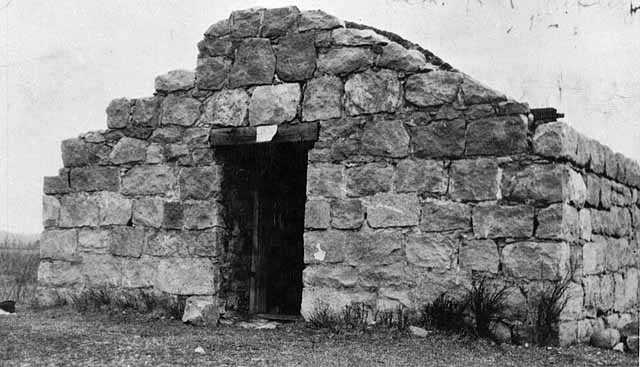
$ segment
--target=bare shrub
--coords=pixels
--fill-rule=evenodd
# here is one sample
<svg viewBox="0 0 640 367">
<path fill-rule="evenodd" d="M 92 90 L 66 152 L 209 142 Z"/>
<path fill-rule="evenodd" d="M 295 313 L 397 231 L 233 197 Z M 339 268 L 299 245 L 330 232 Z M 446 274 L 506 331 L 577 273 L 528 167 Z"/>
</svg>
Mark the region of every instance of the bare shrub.
<svg viewBox="0 0 640 367">
<path fill-rule="evenodd" d="M 38 242 L 28 243 L 5 239 L 0 245 L 0 300 L 13 300 L 20 304 L 30 304 L 34 296 L 37 279 L 37 272 L 39 261 Z"/>
</svg>

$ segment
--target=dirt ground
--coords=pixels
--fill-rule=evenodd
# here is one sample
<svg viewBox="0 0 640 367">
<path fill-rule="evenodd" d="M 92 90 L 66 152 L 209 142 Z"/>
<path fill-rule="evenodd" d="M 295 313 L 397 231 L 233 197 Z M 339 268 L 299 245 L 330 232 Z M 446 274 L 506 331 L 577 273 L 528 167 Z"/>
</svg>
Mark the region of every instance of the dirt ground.
<svg viewBox="0 0 640 367">
<path fill-rule="evenodd" d="M 115 317 L 96 314 L 82 316 L 71 310 L 58 309 L 35 312 L 29 311 L 13 316 L 0 316 L 0 366 L 58 365 L 63 366 L 85 365 L 136 366 L 210 365 L 221 366 L 475 366 L 638 366 L 637 357 L 617 352 L 600 350 L 585 346 L 562 348 L 549 348 L 497 345 L 485 340 L 478 340 L 432 331 L 426 339 L 390 332 L 374 332 L 355 335 L 338 335 L 310 329 L 303 324 L 285 324 L 274 330 L 250 330 L 232 326 L 221 326 L 217 328 L 197 328 L 172 320 L 145 319 L 139 316 L 120 315 Z M 195 353 L 196 347 L 202 347 L 204 354 Z"/>
</svg>

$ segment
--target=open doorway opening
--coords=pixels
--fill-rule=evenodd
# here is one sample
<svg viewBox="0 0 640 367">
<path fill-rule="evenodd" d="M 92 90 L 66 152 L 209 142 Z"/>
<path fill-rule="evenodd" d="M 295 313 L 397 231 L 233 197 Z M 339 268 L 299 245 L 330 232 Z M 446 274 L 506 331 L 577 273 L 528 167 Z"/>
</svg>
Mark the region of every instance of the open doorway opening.
<svg viewBox="0 0 640 367">
<path fill-rule="evenodd" d="M 300 311 L 302 291 L 304 213 L 306 197 L 307 153 L 310 147 L 308 142 L 282 142 L 280 143 L 246 144 L 223 148 L 225 165 L 231 165 L 234 169 L 226 169 L 227 181 L 234 186 L 227 191 L 235 193 L 227 200 L 230 211 L 231 220 L 240 223 L 241 231 L 246 235 L 242 242 L 244 257 L 236 257 L 238 264 L 235 268 L 232 283 L 238 284 L 238 280 L 243 280 L 246 291 L 241 297 L 246 297 L 244 307 L 239 307 L 252 314 L 281 315 L 298 316 Z M 244 277 L 237 272 L 246 272 L 248 276 Z"/>
</svg>

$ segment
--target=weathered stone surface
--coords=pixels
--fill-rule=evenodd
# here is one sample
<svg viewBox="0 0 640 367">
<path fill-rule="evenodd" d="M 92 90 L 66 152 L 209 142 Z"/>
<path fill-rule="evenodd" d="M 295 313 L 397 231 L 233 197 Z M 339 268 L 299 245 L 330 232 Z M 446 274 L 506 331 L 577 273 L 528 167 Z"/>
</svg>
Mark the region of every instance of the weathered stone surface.
<svg viewBox="0 0 640 367">
<path fill-rule="evenodd" d="M 82 281 L 80 270 L 80 266 L 77 264 L 64 261 L 59 261 L 56 260 L 52 261 L 41 261 L 38 267 L 38 284 L 41 285 L 58 287 L 67 286 L 74 286 Z"/>
<path fill-rule="evenodd" d="M 237 38 L 255 37 L 259 35 L 261 22 L 265 9 L 263 8 L 249 8 L 251 9 L 246 9 L 234 11 L 231 13 L 229 25 L 230 33 L 232 37 Z"/>
<path fill-rule="evenodd" d="M 631 267 L 626 270 L 624 277 L 624 300 L 622 303 L 624 309 L 629 310 L 637 306 L 640 298 L 640 290 L 639 286 L 640 276 L 640 272 L 635 268 Z"/>
<path fill-rule="evenodd" d="M 263 16 L 261 30 L 261 35 L 265 37 L 274 37 L 281 36 L 285 34 L 296 26 L 300 13 L 299 8 L 293 6 L 279 8 L 265 9 Z"/>
<path fill-rule="evenodd" d="M 410 297 L 414 304 L 427 304 L 432 302 L 445 292 L 451 297 L 458 300 L 462 300 L 468 293 L 468 291 L 471 287 L 471 272 L 453 270 L 447 271 L 420 271 L 415 277 L 416 287 L 410 291 Z"/>
<path fill-rule="evenodd" d="M 138 258 L 141 256 L 144 246 L 145 234 L 143 228 L 139 227 L 119 226 L 111 227 L 110 238 L 110 245 L 109 250 L 112 255 L 126 257 L 134 257 Z"/>
<path fill-rule="evenodd" d="M 411 72 L 430 69 L 434 68 L 434 66 L 427 63 L 424 55 L 419 50 L 408 50 L 396 42 L 389 42 L 384 46 L 382 48 L 382 53 L 377 60 L 377 66 L 402 71 Z"/>
<path fill-rule="evenodd" d="M 414 226 L 418 224 L 420 209 L 418 198 L 415 194 L 377 194 L 367 199 L 364 203 L 366 208 L 368 225 L 374 228 Z"/>
<path fill-rule="evenodd" d="M 78 231 L 78 251 L 84 253 L 107 254 L 110 248 L 111 233 L 111 229 L 91 229 L 83 228 Z"/>
<path fill-rule="evenodd" d="M 225 56 L 230 56 L 233 54 L 234 48 L 232 40 L 227 38 L 222 39 L 220 38 L 209 38 L 205 37 L 203 40 L 199 41 L 197 45 L 199 53 L 198 56 L 200 57 Z"/>
<path fill-rule="evenodd" d="M 161 259 L 158 264 L 158 270 L 155 281 L 155 286 L 158 290 L 172 294 L 187 295 L 207 295 L 216 294 L 219 286 L 219 269 L 215 266 L 211 260 L 202 258 L 170 258 L 166 259 Z"/>
<path fill-rule="evenodd" d="M 190 97 L 173 95 L 170 95 L 164 99 L 162 103 L 162 125 L 172 125 L 189 126 L 193 125 L 199 116 L 200 102 L 196 99 Z"/>
<path fill-rule="evenodd" d="M 65 167 L 73 167 L 89 165 L 98 162 L 100 158 L 92 150 L 88 144 L 84 143 L 81 139 L 75 138 L 63 140 L 61 144 L 62 156 L 62 160 Z"/>
<path fill-rule="evenodd" d="M 155 165 L 157 166 L 138 166 L 134 167 L 124 174 L 122 181 L 122 194 L 139 195 L 160 194 L 165 195 L 176 186 L 177 182 L 176 176 L 171 167 L 167 166 Z"/>
<path fill-rule="evenodd" d="M 182 229 L 184 222 L 184 208 L 181 202 L 165 202 L 163 208 L 163 215 L 162 228 Z"/>
<path fill-rule="evenodd" d="M 447 103 L 453 102 L 458 92 L 462 79 L 460 74 L 452 72 L 436 70 L 431 72 L 412 75 L 407 80 L 405 84 L 405 98 L 410 102 L 421 107 L 438 106 Z"/>
<path fill-rule="evenodd" d="M 409 136 L 402 121 L 398 120 L 381 120 L 369 122 L 365 125 L 362 137 L 362 152 L 369 155 L 393 158 L 399 158 L 406 157 L 409 152 Z"/>
<path fill-rule="evenodd" d="M 346 187 L 348 196 L 365 196 L 377 193 L 390 191 L 393 178 L 393 167 L 383 163 L 370 163 L 346 169 Z"/>
<path fill-rule="evenodd" d="M 230 18 L 226 18 L 215 23 L 210 26 L 204 33 L 205 37 L 214 38 L 225 36 L 230 34 Z"/>
<path fill-rule="evenodd" d="M 620 335 L 619 331 L 613 328 L 609 328 L 603 329 L 594 330 L 593 334 L 591 335 L 590 342 L 591 345 L 599 348 L 608 349 L 612 349 L 615 345 L 619 343 L 620 339 Z"/>
<path fill-rule="evenodd" d="M 451 166 L 449 189 L 451 197 L 455 200 L 471 200 L 475 201 L 490 200 L 495 200 L 499 198 L 499 189 L 498 185 L 499 169 L 496 161 L 489 159 L 475 159 L 473 160 L 464 160 L 454 161 Z"/>
<path fill-rule="evenodd" d="M 194 84 L 195 76 L 194 72 L 185 70 L 172 70 L 165 74 L 156 77 L 155 82 L 155 90 L 163 92 L 173 92 L 183 90 L 187 90 L 193 88 Z"/>
<path fill-rule="evenodd" d="M 131 118 L 133 125 L 140 126 L 155 127 L 159 124 L 161 99 L 159 96 L 152 96 L 154 97 L 139 98 L 134 101 Z"/>
<path fill-rule="evenodd" d="M 224 226 L 224 222 L 222 216 L 222 211 L 223 209 L 219 203 L 214 201 L 195 201 L 193 202 L 189 202 L 184 205 L 184 224 L 186 228 L 195 229 L 205 229 L 217 226 Z"/>
<path fill-rule="evenodd" d="M 171 126 L 166 126 L 155 129 L 153 133 L 149 139 L 150 142 L 164 144 L 171 143 L 179 142 L 182 136 L 183 130 L 180 126 L 170 125 Z"/>
<path fill-rule="evenodd" d="M 181 169 L 179 177 L 180 198 L 184 200 L 189 199 L 194 199 L 201 200 L 210 198 L 220 191 L 223 173 L 221 166 L 206 166 L 204 167 L 193 167 Z"/>
<path fill-rule="evenodd" d="M 492 117 L 496 114 L 495 110 L 493 106 L 489 104 L 479 104 L 477 105 L 473 105 L 468 107 L 464 112 L 465 117 L 469 120 L 475 120 L 483 118 Z"/>
<path fill-rule="evenodd" d="M 107 124 L 108 128 L 113 129 L 123 128 L 127 126 L 130 121 L 130 115 L 132 103 L 133 102 L 126 98 L 119 98 L 111 101 L 106 109 L 107 119 Z"/>
<path fill-rule="evenodd" d="M 570 282 L 567 287 L 565 291 L 566 303 L 559 316 L 559 320 L 580 320 L 583 316 L 583 310 L 584 292 L 582 286 L 573 282 Z"/>
<path fill-rule="evenodd" d="M 350 241 L 349 237 L 355 235 L 351 232 L 345 231 L 338 231 L 331 230 L 327 231 L 317 231 L 305 232 L 303 236 L 304 246 L 304 264 L 335 263 L 343 262 L 345 258 L 345 244 Z"/>
<path fill-rule="evenodd" d="M 109 156 L 110 160 L 115 164 L 121 164 L 125 163 L 145 161 L 147 144 L 144 140 L 135 139 L 127 137 L 122 137 L 114 147 Z"/>
<path fill-rule="evenodd" d="M 310 10 L 301 12 L 299 21 L 298 26 L 298 30 L 302 32 L 303 31 L 318 29 L 331 29 L 339 27 L 344 27 L 344 22 L 337 18 L 333 16 L 328 14 L 321 10 Z"/>
<path fill-rule="evenodd" d="M 314 34 L 302 34 L 292 33 L 279 39 L 279 43 L 276 47 L 276 72 L 279 78 L 284 81 L 299 81 L 311 78 L 316 66 L 316 50 L 314 45 L 315 39 Z"/>
<path fill-rule="evenodd" d="M 331 202 L 331 227 L 339 229 L 359 229 L 364 221 L 364 209 L 360 200 L 356 199 L 350 200 L 335 200 Z"/>
<path fill-rule="evenodd" d="M 524 118 L 517 116 L 503 116 L 477 120 L 470 122 L 467 128 L 466 141 L 466 155 L 508 155 L 526 152 L 528 148 L 527 133 L 527 122 Z"/>
<path fill-rule="evenodd" d="M 81 271 L 84 278 L 84 285 L 91 287 L 117 287 L 122 285 L 122 258 L 114 257 L 110 255 L 101 255 L 85 254 L 83 257 L 81 267 Z"/>
<path fill-rule="evenodd" d="M 425 126 L 413 126 L 409 128 L 411 135 L 411 143 L 412 151 L 416 157 L 424 158 L 439 157 L 460 157 L 464 154 L 465 144 L 465 121 L 460 119 L 449 121 L 435 121 Z"/>
<path fill-rule="evenodd" d="M 324 287 L 320 288 L 312 287 L 304 287 L 302 292 L 301 315 L 307 320 L 320 308 L 328 307 L 331 312 L 339 313 L 348 305 L 355 303 L 372 304 L 377 296 L 373 293 L 357 290 L 346 289 L 346 290 Z"/>
<path fill-rule="evenodd" d="M 331 31 L 333 42 L 338 45 L 349 46 L 363 46 L 384 45 L 388 43 L 388 39 L 372 30 L 368 29 L 342 28 Z"/>
<path fill-rule="evenodd" d="M 66 230 L 44 230 L 40 239 L 40 259 L 62 260 L 71 261 L 76 259 L 78 243 L 78 238 L 77 231 L 72 229 Z"/>
<path fill-rule="evenodd" d="M 242 40 L 236 52 L 236 56 L 229 75 L 229 82 L 232 87 L 236 87 L 260 84 L 271 84 L 275 71 L 276 59 L 270 43 L 268 39 L 254 38 Z"/>
<path fill-rule="evenodd" d="M 339 47 L 337 48 L 332 48 L 325 52 L 318 55 L 317 68 L 319 72 L 333 74 L 342 75 L 364 70 L 373 64 L 374 59 L 374 55 L 372 51 L 364 48 L 348 47 Z"/>
<path fill-rule="evenodd" d="M 131 200 L 126 198 L 119 193 L 109 192 L 99 192 L 94 197 L 99 209 L 99 225 L 108 225 L 121 224 L 126 225 L 131 220 L 132 212 L 132 204 Z"/>
<path fill-rule="evenodd" d="M 252 94 L 249 109 L 249 122 L 251 126 L 264 125 L 275 125 L 293 120 L 296 116 L 297 111 L 297 107 L 300 101 L 300 86 L 296 83 L 286 83 L 277 85 L 256 87 Z"/>
<path fill-rule="evenodd" d="M 122 287 L 127 288 L 153 288 L 155 275 L 157 271 L 157 259 L 146 256 L 143 256 L 139 258 L 121 258 L 122 283 Z"/>
<path fill-rule="evenodd" d="M 61 207 L 60 208 L 60 219 L 59 223 L 60 227 L 69 227 L 96 226 L 99 222 L 99 205 L 95 198 L 83 193 L 78 193 L 64 196 L 60 198 Z"/>
<path fill-rule="evenodd" d="M 458 250 L 460 241 L 457 234 L 429 233 L 412 233 L 407 236 L 406 254 L 408 262 L 418 266 L 436 269 L 450 269 L 455 255 Z"/>
<path fill-rule="evenodd" d="M 315 164 L 307 168 L 307 196 L 343 197 L 345 193 L 343 173 L 343 169 L 341 165 L 325 164 Z"/>
<path fill-rule="evenodd" d="M 433 199 L 428 199 L 423 203 L 421 213 L 420 228 L 424 231 L 437 231 L 460 230 L 466 230 L 471 228 L 471 209 L 465 204 Z"/>
<path fill-rule="evenodd" d="M 397 192 L 410 192 L 442 194 L 446 193 L 448 184 L 448 174 L 444 167 L 443 162 L 430 160 L 412 159 L 406 159 L 399 162 L 396 167 L 396 173 L 395 186 Z"/>
<path fill-rule="evenodd" d="M 182 318 L 182 322 L 196 326 L 216 326 L 220 317 L 219 307 L 217 301 L 217 299 L 212 296 L 191 296 L 186 299 L 184 312 Z"/>
<path fill-rule="evenodd" d="M 576 131 L 563 122 L 551 122 L 537 126 L 533 139 L 533 147 L 535 153 L 543 156 L 555 158 L 561 158 L 575 161 L 578 144 L 578 135 Z"/>
<path fill-rule="evenodd" d="M 63 194 L 71 192 L 71 189 L 69 185 L 69 178 L 67 173 L 63 176 L 50 176 L 44 177 L 43 182 L 43 190 L 44 194 Z"/>
<path fill-rule="evenodd" d="M 314 229 L 328 229 L 330 222 L 330 202 L 323 200 L 307 200 L 305 208 L 305 228 Z"/>
<path fill-rule="evenodd" d="M 553 204 L 546 208 L 540 210 L 537 215 L 537 219 L 538 225 L 536 231 L 536 237 L 540 238 L 557 239 L 572 241 L 580 238 L 580 225 L 578 211 L 570 205 L 564 204 Z"/>
<path fill-rule="evenodd" d="M 504 170 L 502 182 L 502 191 L 503 197 L 513 200 L 529 202 L 548 203 L 553 203 L 565 201 L 581 206 L 586 199 L 586 187 L 580 175 L 568 167 L 561 165 L 532 165 L 522 168 Z"/>
<path fill-rule="evenodd" d="M 506 100 L 506 96 L 485 86 L 481 83 L 465 75 L 461 86 L 465 104 L 471 104 L 492 103 L 504 101 Z"/>
<path fill-rule="evenodd" d="M 403 260 L 402 250 L 404 241 L 404 237 L 401 232 L 381 230 L 372 232 L 360 233 L 355 233 L 346 237 L 346 241 L 343 245 L 345 248 L 345 263 L 355 266 L 371 265 L 376 266 L 393 264 Z"/>
<path fill-rule="evenodd" d="M 611 271 L 617 271 L 627 265 L 632 265 L 637 266 L 637 255 L 633 254 L 629 245 L 629 241 L 625 238 L 607 238 L 606 244 L 607 243 L 605 255 L 606 270 Z"/>
<path fill-rule="evenodd" d="M 340 78 L 333 76 L 323 76 L 309 80 L 306 84 L 304 94 L 304 98 L 302 106 L 302 120 L 307 121 L 324 120 L 341 117 L 341 101 L 343 90 L 343 84 Z"/>
<path fill-rule="evenodd" d="M 534 211 L 532 207 L 520 205 L 512 206 L 505 206 L 493 204 L 482 204 L 473 208 L 473 227 L 475 238 L 492 238 L 511 237 L 516 238 L 529 237 L 533 235 L 534 221 Z"/>
<path fill-rule="evenodd" d="M 60 212 L 60 202 L 56 197 L 48 195 L 44 195 L 42 202 L 42 216 L 43 224 L 44 228 L 57 226 L 59 218 Z"/>
<path fill-rule="evenodd" d="M 357 115 L 366 113 L 393 112 L 399 107 L 401 90 L 397 74 L 393 71 L 385 70 L 375 71 L 367 70 L 361 73 L 355 74 L 349 77 L 345 84 L 345 110 L 350 115 Z"/>
<path fill-rule="evenodd" d="M 233 127 L 246 125 L 248 110 L 249 112 L 249 95 L 242 89 L 225 89 L 215 93 L 207 100 L 201 121 L 216 126 L 229 126 Z"/>
<path fill-rule="evenodd" d="M 219 248 L 222 244 L 224 233 L 222 229 L 216 229 L 204 231 L 184 231 L 186 230 L 149 232 L 146 237 L 147 245 L 144 250 L 144 254 L 156 257 L 182 257 L 186 258 L 201 257 L 215 257 L 219 255 Z"/>
<path fill-rule="evenodd" d="M 508 275 L 518 278 L 555 280 L 565 276 L 569 268 L 570 249 L 566 243 L 524 242 L 507 244 L 502 251 L 503 271 Z"/>
<path fill-rule="evenodd" d="M 601 186 L 601 182 L 600 178 L 596 175 L 592 174 L 586 174 L 584 177 L 587 190 L 586 203 L 596 207 L 599 206 L 600 202 Z"/>
<path fill-rule="evenodd" d="M 484 272 L 497 273 L 500 259 L 498 251 L 498 247 L 494 241 L 486 239 L 488 240 L 464 240 L 459 251 L 459 262 L 461 267 Z"/>
<path fill-rule="evenodd" d="M 227 83 L 227 79 L 231 65 L 230 61 L 226 58 L 221 56 L 216 56 L 212 57 L 199 57 L 197 61 L 196 72 L 195 70 L 196 85 L 199 89 L 206 90 L 218 90 L 223 88 Z"/>
<path fill-rule="evenodd" d="M 601 236 L 593 236 L 593 242 L 585 243 L 582 248 L 582 262 L 584 274 L 598 274 L 604 271 L 606 264 L 605 262 L 606 242 Z"/>
</svg>

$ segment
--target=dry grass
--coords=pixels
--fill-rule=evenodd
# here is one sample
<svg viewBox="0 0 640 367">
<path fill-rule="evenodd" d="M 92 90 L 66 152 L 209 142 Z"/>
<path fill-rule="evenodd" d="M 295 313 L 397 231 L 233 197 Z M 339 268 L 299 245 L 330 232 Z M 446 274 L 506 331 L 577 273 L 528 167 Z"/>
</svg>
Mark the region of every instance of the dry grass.
<svg viewBox="0 0 640 367">
<path fill-rule="evenodd" d="M 39 261 L 39 255 L 38 242 L 23 242 L 5 239 L 0 244 L 0 301 L 5 300 L 14 300 L 20 305 L 27 305 L 31 304 L 35 291 Z"/>
</svg>

